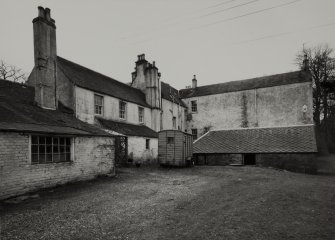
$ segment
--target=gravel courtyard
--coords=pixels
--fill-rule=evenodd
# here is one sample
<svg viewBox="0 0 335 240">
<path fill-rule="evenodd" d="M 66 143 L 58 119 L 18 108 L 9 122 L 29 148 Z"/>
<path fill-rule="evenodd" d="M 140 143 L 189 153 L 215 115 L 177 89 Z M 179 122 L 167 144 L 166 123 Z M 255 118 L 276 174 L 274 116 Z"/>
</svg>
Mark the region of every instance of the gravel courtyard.
<svg viewBox="0 0 335 240">
<path fill-rule="evenodd" d="M 30 198 L 18 203 L 2 203 L 0 207 L 1 211 L 0 239 L 158 239 L 314 239 L 335 239 L 335 175 L 308 175 L 255 167 L 238 167 L 198 166 L 191 168 L 176 169 L 158 168 L 121 168 L 115 178 L 99 178 L 93 181 L 71 184 L 39 192 L 38 198 Z"/>
</svg>

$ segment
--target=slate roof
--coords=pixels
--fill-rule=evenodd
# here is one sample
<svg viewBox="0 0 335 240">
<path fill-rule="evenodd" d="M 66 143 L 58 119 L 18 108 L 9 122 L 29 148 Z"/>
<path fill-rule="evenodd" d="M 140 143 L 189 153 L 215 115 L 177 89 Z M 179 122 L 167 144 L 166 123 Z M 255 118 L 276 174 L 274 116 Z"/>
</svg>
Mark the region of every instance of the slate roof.
<svg viewBox="0 0 335 240">
<path fill-rule="evenodd" d="M 277 86 L 290 84 L 306 82 L 311 81 L 311 78 L 309 73 L 302 71 L 294 71 L 296 72 L 291 72 L 262 77 L 254 78 L 245 80 L 226 82 L 224 83 L 202 86 L 194 88 L 183 89 L 179 91 L 180 97 L 183 98 L 189 98 L 193 97 L 209 95 L 240 91 Z"/>
<path fill-rule="evenodd" d="M 158 133 L 153 130 L 150 128 L 144 125 L 137 125 L 120 122 L 105 119 L 96 117 L 97 121 L 100 123 L 101 127 L 127 136 L 138 136 L 152 138 L 158 138 Z"/>
<path fill-rule="evenodd" d="M 172 102 L 176 102 L 174 103 L 179 104 L 184 107 L 187 107 L 181 99 L 179 94 L 178 90 L 172 87 L 168 84 L 163 82 L 161 82 L 161 96 L 162 98 Z"/>
<path fill-rule="evenodd" d="M 194 142 L 193 148 L 193 152 L 197 154 L 202 153 L 208 154 L 215 153 L 308 153 L 317 152 L 315 134 L 313 125 L 306 125 L 304 126 L 276 127 L 268 128 L 233 129 L 231 130 L 217 130 L 211 131 L 204 135 Z"/>
<path fill-rule="evenodd" d="M 23 102 L 31 104 L 35 103 L 34 102 L 34 95 L 35 97 L 34 87 L 26 85 L 21 83 L 17 83 L 6 80 L 4 80 L 0 79 L 0 100 L 7 99 L 5 100 L 16 102 Z"/>
<path fill-rule="evenodd" d="M 80 87 L 94 91 L 98 93 L 105 94 L 121 99 L 126 101 L 131 102 L 138 104 L 142 106 L 148 107 L 145 98 L 145 94 L 141 91 L 126 84 L 99 73 L 87 68 L 65 59 L 58 56 L 57 58 L 58 68 L 64 73 L 66 77 L 76 85 Z"/>
<path fill-rule="evenodd" d="M 0 96 L 4 96 L 0 98 L 0 131 L 11 131 L 20 132 L 41 133 L 54 134 L 77 135 L 85 135 L 112 136 L 99 128 L 83 122 L 75 118 L 73 114 L 64 113 L 58 110 L 49 110 L 41 108 L 34 104 L 34 89 L 30 87 L 19 84 L 6 81 L 0 79 Z M 8 96 L 14 90 L 16 91 L 12 97 Z"/>
</svg>

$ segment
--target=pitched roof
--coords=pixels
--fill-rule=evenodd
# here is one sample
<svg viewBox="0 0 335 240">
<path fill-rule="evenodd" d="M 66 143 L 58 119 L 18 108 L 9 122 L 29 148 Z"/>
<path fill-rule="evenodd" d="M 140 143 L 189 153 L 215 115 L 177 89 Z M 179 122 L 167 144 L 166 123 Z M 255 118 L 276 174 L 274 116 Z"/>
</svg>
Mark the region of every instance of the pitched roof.
<svg viewBox="0 0 335 240">
<path fill-rule="evenodd" d="M 0 99 L 4 99 L 15 102 L 23 102 L 33 104 L 34 102 L 34 95 L 35 97 L 34 87 L 26 85 L 22 83 L 18 83 L 6 80 L 0 79 Z"/>
<path fill-rule="evenodd" d="M 126 84 L 106 76 L 87 68 L 65 59 L 58 56 L 57 59 L 58 67 L 65 75 L 68 79 L 78 86 L 84 88 L 100 93 L 112 96 L 126 101 L 135 103 L 147 107 L 148 105 L 146 102 L 144 93 L 138 89 L 132 87 Z"/>
<path fill-rule="evenodd" d="M 179 91 L 181 98 L 189 98 L 193 97 L 209 95 L 225 93 L 230 92 L 241 91 L 253 89 L 270 87 L 290 84 L 306 82 L 311 81 L 311 78 L 309 73 L 301 71 L 294 71 L 296 72 L 291 72 L 261 77 L 244 80 L 227 82 L 223 83 L 203 86 L 198 87 L 194 88 L 183 89 Z"/>
<path fill-rule="evenodd" d="M 144 125 L 137 125 L 120 122 L 105 119 L 96 117 L 96 118 L 101 125 L 101 127 L 128 136 L 139 136 L 153 138 L 158 138 L 158 133 L 153 130 L 150 128 Z"/>
<path fill-rule="evenodd" d="M 15 83 L 9 83 L 2 80 L 0 83 L 0 96 L 6 96 L 1 98 L 0 99 L 0 131 L 30 132 L 37 133 L 59 134 L 78 135 L 89 135 L 112 136 L 99 128 L 83 122 L 75 118 L 73 114 L 67 114 L 57 110 L 49 110 L 41 108 L 34 104 L 34 89 Z M 13 97 L 8 96 L 13 91 Z"/>
<path fill-rule="evenodd" d="M 161 96 L 162 98 L 167 100 L 171 102 L 175 102 L 175 103 L 179 104 L 184 107 L 187 107 L 184 103 L 180 98 L 180 96 L 178 90 L 172 87 L 168 84 L 163 82 L 161 82 Z"/>
<path fill-rule="evenodd" d="M 194 143 L 193 147 L 194 153 L 252 153 L 294 153 L 317 152 L 315 134 L 313 125 L 306 125 L 304 126 L 276 127 L 268 128 L 258 128 L 223 130 L 211 131 L 201 137 Z"/>
</svg>

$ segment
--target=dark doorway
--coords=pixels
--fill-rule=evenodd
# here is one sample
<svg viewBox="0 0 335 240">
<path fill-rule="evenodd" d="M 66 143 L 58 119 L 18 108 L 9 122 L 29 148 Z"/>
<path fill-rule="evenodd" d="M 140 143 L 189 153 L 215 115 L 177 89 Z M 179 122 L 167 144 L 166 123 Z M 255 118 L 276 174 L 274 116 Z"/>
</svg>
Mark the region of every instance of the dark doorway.
<svg viewBox="0 0 335 240">
<path fill-rule="evenodd" d="M 128 138 L 125 136 L 115 136 L 115 162 L 117 166 L 123 165 L 127 164 L 128 160 Z"/>
<path fill-rule="evenodd" d="M 256 163 L 256 158 L 255 154 L 244 154 L 244 165 L 255 165 Z"/>
</svg>

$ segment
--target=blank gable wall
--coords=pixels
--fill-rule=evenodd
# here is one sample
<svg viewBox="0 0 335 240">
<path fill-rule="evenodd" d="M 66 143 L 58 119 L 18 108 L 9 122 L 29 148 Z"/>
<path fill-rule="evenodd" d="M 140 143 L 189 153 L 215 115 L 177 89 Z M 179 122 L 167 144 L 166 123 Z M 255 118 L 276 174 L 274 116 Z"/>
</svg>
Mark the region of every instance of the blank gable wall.
<svg viewBox="0 0 335 240">
<path fill-rule="evenodd" d="M 188 110 L 190 113 L 191 105 L 191 101 L 197 100 L 198 108 L 198 112 L 191 115 L 193 120 L 187 121 L 187 128 L 189 132 L 193 127 L 198 129 L 199 134 L 204 134 L 204 127 L 211 127 L 211 129 L 221 129 L 247 127 L 261 127 L 284 126 L 297 125 L 313 123 L 312 112 L 312 89 L 310 81 L 309 82 L 299 83 L 266 88 L 255 89 L 236 92 L 231 92 L 220 94 L 210 95 L 184 99 L 188 106 Z M 307 112 L 303 112 L 303 105 L 307 105 Z"/>
</svg>

